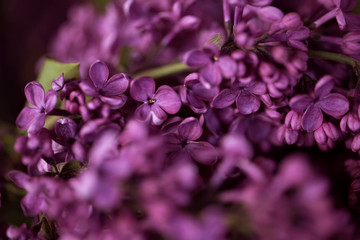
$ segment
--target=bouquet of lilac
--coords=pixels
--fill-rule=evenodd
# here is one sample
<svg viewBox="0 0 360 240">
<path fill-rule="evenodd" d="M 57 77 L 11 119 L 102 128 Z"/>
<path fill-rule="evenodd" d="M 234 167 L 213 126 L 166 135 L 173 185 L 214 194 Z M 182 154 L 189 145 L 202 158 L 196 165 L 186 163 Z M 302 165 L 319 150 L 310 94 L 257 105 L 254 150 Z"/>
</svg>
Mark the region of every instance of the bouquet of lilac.
<svg viewBox="0 0 360 240">
<path fill-rule="evenodd" d="M 320 0 L 288 1 L 254 0 L 117 0 L 108 3 L 102 13 L 90 5 L 78 5 L 71 10 L 68 21 L 60 28 L 49 49 L 49 56 L 56 60 L 45 59 L 38 81 L 28 83 L 24 88 L 28 104 L 20 113 L 16 121 L 18 127 L 28 133 L 18 137 L 14 149 L 20 153 L 27 172 L 11 171 L 8 175 L 17 186 L 26 190 L 21 206 L 25 215 L 33 217 L 33 225 L 9 226 L 5 232 L 10 239 L 59 239 L 63 240 L 98 239 L 125 239 L 132 240 L 159 239 L 190 240 L 252 239 L 261 240 L 297 240 L 360 239 L 360 162 L 357 155 L 360 151 L 360 27 L 359 4 L 354 0 Z M 336 153 L 338 164 L 348 171 L 348 203 L 339 205 L 332 196 L 332 179 L 321 171 L 327 163 L 316 164 L 319 157 L 330 156 L 326 152 Z"/>
</svg>

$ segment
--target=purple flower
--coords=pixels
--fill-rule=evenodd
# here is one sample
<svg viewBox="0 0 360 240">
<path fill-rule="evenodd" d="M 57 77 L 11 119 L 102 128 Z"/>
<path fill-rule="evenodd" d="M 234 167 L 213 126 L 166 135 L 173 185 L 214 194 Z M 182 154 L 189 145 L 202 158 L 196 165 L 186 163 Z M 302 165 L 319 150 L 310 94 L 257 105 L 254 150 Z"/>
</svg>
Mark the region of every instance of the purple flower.
<svg viewBox="0 0 360 240">
<path fill-rule="evenodd" d="M 231 89 L 225 89 L 220 92 L 217 96 L 215 96 L 212 102 L 212 106 L 216 108 L 225 108 L 233 104 L 236 100 L 236 105 L 240 113 L 247 115 L 256 112 L 260 107 L 261 103 L 259 98 L 257 95 L 265 94 L 266 90 L 265 85 L 261 82 L 252 81 L 248 84 L 245 84 L 236 82 L 233 84 Z"/>
<path fill-rule="evenodd" d="M 27 227 L 25 223 L 20 226 L 21 227 L 12 226 L 8 227 L 7 231 L 6 229 L 6 234 L 9 239 L 16 240 L 23 240 L 27 239 L 32 240 L 42 240 L 46 239 L 44 238 L 39 234 L 41 233 L 35 234 L 33 230 L 27 229 Z"/>
<path fill-rule="evenodd" d="M 208 44 L 205 48 L 192 50 L 188 52 L 184 55 L 184 63 L 191 67 L 196 68 L 201 68 L 199 72 L 200 74 L 200 81 L 209 89 L 213 87 L 219 86 L 222 80 L 222 75 L 226 78 L 230 78 L 235 76 L 237 68 L 236 63 L 230 56 L 220 56 L 220 51 L 214 45 Z"/>
<path fill-rule="evenodd" d="M 247 4 L 257 7 L 261 7 L 269 5 L 272 1 L 273 0 L 229 0 L 229 3 L 233 5 L 240 6 L 245 6 Z"/>
<path fill-rule="evenodd" d="M 21 202 L 21 206 L 26 216 L 35 216 L 45 212 L 51 204 L 51 199 L 55 194 L 57 189 L 57 185 L 55 180 L 51 178 L 41 177 L 34 177 L 32 178 L 28 175 L 24 173 L 14 170 L 9 173 L 10 179 L 19 187 L 23 188 L 27 191 L 27 195 L 23 198 Z"/>
<path fill-rule="evenodd" d="M 23 164 L 31 166 L 36 165 L 42 157 L 49 158 L 53 155 L 53 151 L 51 147 L 51 141 L 49 131 L 45 129 L 41 129 L 41 130 L 31 136 L 27 137 L 23 135 L 19 136 L 16 140 L 14 147 L 15 150 L 23 155 L 22 160 Z"/>
<path fill-rule="evenodd" d="M 105 63 L 97 59 L 90 67 L 89 72 L 90 80 L 84 80 L 80 83 L 80 87 L 85 94 L 92 97 L 99 97 L 103 102 L 108 104 L 116 108 L 120 108 L 126 103 L 127 97 L 123 94 L 128 87 L 129 81 L 129 77 L 123 73 L 119 73 L 114 75 L 109 79 L 109 70 Z"/>
<path fill-rule="evenodd" d="M 358 30 L 360 29 L 360 18 L 358 14 L 349 13 L 355 6 L 357 1 L 355 0 L 333 0 L 334 6 L 334 8 L 314 22 L 315 26 L 318 27 L 320 26 L 331 19 L 335 17 L 339 27 L 341 30 L 345 30 L 347 28 Z"/>
<path fill-rule="evenodd" d="M 130 93 L 131 97 L 137 101 L 143 102 L 143 104 L 138 107 L 135 112 L 135 116 L 140 119 L 146 121 L 151 120 L 154 125 L 160 125 L 167 117 L 166 113 L 170 114 L 174 114 L 179 111 L 181 106 L 181 102 L 179 97 L 177 93 L 170 87 L 166 85 L 163 85 L 157 89 L 155 93 L 155 81 L 150 77 L 142 77 L 136 79 L 131 82 L 130 89 Z"/>
<path fill-rule="evenodd" d="M 315 87 L 314 96 L 310 96 L 306 94 L 296 96 L 291 99 L 289 103 L 290 107 L 295 111 L 299 113 L 304 112 L 302 119 L 302 128 L 308 132 L 312 132 L 319 128 L 323 122 L 323 112 L 335 118 L 339 118 L 346 113 L 349 109 L 349 101 L 342 95 L 338 93 L 330 93 L 334 86 L 334 82 L 331 76 L 327 75 L 319 80 Z"/>
<path fill-rule="evenodd" d="M 46 115 L 50 113 L 54 108 L 57 102 L 57 94 L 54 90 L 50 90 L 45 94 L 44 89 L 40 83 L 34 81 L 29 83 L 25 87 L 25 94 L 27 99 L 29 103 L 35 107 L 35 108 L 27 106 L 24 107 L 17 118 L 16 121 L 17 126 L 21 129 L 28 129 L 28 132 L 32 134 L 37 132 L 43 127 L 45 123 L 45 119 Z"/>
<path fill-rule="evenodd" d="M 64 87 L 65 82 L 64 77 L 64 73 L 62 73 L 60 77 L 54 79 L 51 84 L 52 85 L 52 89 L 55 91 L 59 91 L 60 90 Z"/>
<path fill-rule="evenodd" d="M 209 143 L 204 141 L 195 141 L 202 135 L 203 131 L 202 127 L 198 119 L 190 117 L 183 120 L 178 126 L 175 133 L 170 133 L 165 135 L 167 141 L 167 145 L 169 150 L 172 154 L 173 159 L 185 161 L 183 160 L 188 159 L 193 159 L 203 164 L 213 164 L 216 160 L 216 151 L 214 147 Z"/>
<path fill-rule="evenodd" d="M 175 36 L 185 30 L 193 30 L 199 27 L 201 20 L 197 17 L 191 15 L 181 16 L 182 7 L 180 2 L 175 2 L 172 7 L 171 11 L 167 12 L 162 12 L 157 15 L 154 20 L 155 25 L 158 21 L 163 22 L 170 22 L 172 27 L 170 32 L 165 35 L 161 42 L 164 46 L 168 45 L 174 38 Z"/>
<path fill-rule="evenodd" d="M 329 143 L 329 141 L 330 141 L 332 145 L 332 142 L 337 140 L 338 139 L 340 135 L 339 131 L 333 124 L 329 122 L 324 122 L 319 128 L 314 131 L 314 137 L 317 143 L 320 144 L 324 144 L 322 145 Z"/>
<path fill-rule="evenodd" d="M 219 91 L 218 87 L 213 87 L 209 89 L 208 89 L 201 83 L 199 79 L 200 77 L 198 73 L 193 73 L 189 75 L 184 79 L 184 84 L 180 89 L 180 95 L 182 102 L 187 103 L 188 103 L 190 108 L 196 113 L 204 113 L 207 111 L 208 107 L 206 103 L 203 101 L 211 101 L 212 99 Z"/>
<path fill-rule="evenodd" d="M 68 118 L 62 118 L 57 121 L 55 125 L 55 129 L 56 137 L 54 137 L 53 147 L 54 153 L 54 157 L 57 163 L 58 162 L 66 162 L 70 160 L 75 160 L 73 159 L 82 160 L 75 158 L 75 157 L 72 150 L 72 146 L 75 141 L 76 137 L 77 129 L 77 125 L 72 119 Z M 76 148 L 77 144 L 73 146 Z"/>
<path fill-rule="evenodd" d="M 360 54 L 360 31 L 352 31 L 354 32 L 350 32 L 345 35 L 344 36 L 342 40 L 341 47 L 344 52 L 344 53 L 355 56 L 359 56 Z"/>
<path fill-rule="evenodd" d="M 343 116 L 340 122 L 340 128 L 342 132 L 347 132 L 347 129 L 355 133 L 360 129 L 360 120 L 357 114 L 353 112 L 350 112 Z"/>
<path fill-rule="evenodd" d="M 231 171 L 240 166 L 242 161 L 248 161 L 253 158 L 254 152 L 253 147 L 247 140 L 244 136 L 237 134 L 230 134 L 223 137 L 220 142 L 223 158 L 217 167 L 211 179 L 211 183 L 217 186 L 219 186 L 224 180 L 230 176 Z"/>
</svg>

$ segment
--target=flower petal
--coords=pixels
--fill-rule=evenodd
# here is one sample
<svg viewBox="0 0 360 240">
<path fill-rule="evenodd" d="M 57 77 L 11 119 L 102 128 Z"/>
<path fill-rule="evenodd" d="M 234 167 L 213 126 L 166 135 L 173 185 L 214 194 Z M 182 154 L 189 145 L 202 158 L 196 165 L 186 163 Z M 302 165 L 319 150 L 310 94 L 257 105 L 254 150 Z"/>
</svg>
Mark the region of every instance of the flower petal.
<svg viewBox="0 0 360 240">
<path fill-rule="evenodd" d="M 43 108 L 44 107 L 44 103 L 45 95 L 44 89 L 40 83 L 34 81 L 27 84 L 24 91 L 27 99 L 30 104 L 39 108 Z"/>
<path fill-rule="evenodd" d="M 139 119 L 145 121 L 149 119 L 151 115 L 150 114 L 151 108 L 149 104 L 145 103 L 141 105 L 135 110 L 135 116 Z"/>
<path fill-rule="evenodd" d="M 44 198 L 44 194 L 28 193 L 21 201 L 21 206 L 24 212 L 24 215 L 27 216 L 35 216 L 44 212 L 47 210 L 48 206 L 46 199 Z"/>
<path fill-rule="evenodd" d="M 90 78 L 94 84 L 97 89 L 101 89 L 104 85 L 109 76 L 109 70 L 105 63 L 99 60 L 97 60 L 90 66 L 89 73 Z"/>
<path fill-rule="evenodd" d="M 58 97 L 58 96 L 57 92 L 53 90 L 49 90 L 46 95 L 45 98 L 45 112 L 47 113 L 54 109 L 57 103 Z"/>
<path fill-rule="evenodd" d="M 237 65 L 235 61 L 229 56 L 221 56 L 217 62 L 222 74 L 225 78 L 229 78 L 234 77 L 237 71 Z"/>
<path fill-rule="evenodd" d="M 77 130 L 77 124 L 72 119 L 68 118 L 62 118 L 58 120 L 57 121 L 54 129 L 57 136 L 61 137 L 63 140 L 67 141 L 71 139 L 75 139 L 76 134 Z"/>
<path fill-rule="evenodd" d="M 40 114 L 38 110 L 39 109 L 28 107 L 30 106 L 25 106 L 18 116 L 16 120 L 16 124 L 18 128 L 23 129 L 28 129 L 34 120 L 37 115 Z"/>
<path fill-rule="evenodd" d="M 336 9 L 336 19 L 340 29 L 343 30 L 345 29 L 346 25 L 346 20 L 344 14 L 341 9 Z"/>
<path fill-rule="evenodd" d="M 154 105 L 151 106 L 151 110 L 152 122 L 154 125 L 159 125 L 163 123 L 166 120 L 167 116 L 165 112 L 158 106 L 154 104 Z"/>
<path fill-rule="evenodd" d="M 334 117 L 337 118 L 345 114 L 349 109 L 349 101 L 343 95 L 336 93 L 332 93 L 322 98 L 318 101 L 318 103 L 321 109 L 322 110 L 329 115 Z"/>
<path fill-rule="evenodd" d="M 118 96 L 124 92 L 125 92 L 128 87 L 129 83 L 129 77 L 126 75 L 122 73 L 118 73 L 120 74 L 116 74 L 109 79 L 102 90 L 102 94 L 106 96 Z"/>
<path fill-rule="evenodd" d="M 332 89 L 333 89 L 334 85 L 334 81 L 333 77 L 329 75 L 325 75 L 318 81 L 315 87 L 315 91 L 314 89 L 315 95 L 316 97 L 320 98 L 329 94 Z"/>
<path fill-rule="evenodd" d="M 321 111 L 318 105 L 314 104 L 311 104 L 306 110 L 302 118 L 302 126 L 304 130 L 308 132 L 312 132 L 319 128 L 321 125 L 323 121 L 323 116 Z"/>
<path fill-rule="evenodd" d="M 88 80 L 82 80 L 79 84 L 80 87 L 83 92 L 87 95 L 93 97 L 97 97 L 98 95 L 98 94 L 94 85 L 92 81 Z"/>
<path fill-rule="evenodd" d="M 191 90 L 194 96 L 195 96 L 203 100 L 209 101 L 212 100 L 213 97 L 219 93 L 219 88 L 217 87 L 213 87 L 209 89 L 205 88 L 202 83 L 199 82 L 193 86 Z"/>
<path fill-rule="evenodd" d="M 155 90 L 155 82 L 153 78 L 149 77 L 143 77 L 135 79 L 131 82 L 130 89 L 130 93 L 131 97 L 137 101 L 139 101 L 146 102 L 148 99 L 153 97 Z"/>
<path fill-rule="evenodd" d="M 184 119 L 178 127 L 178 132 L 179 136 L 182 141 L 190 141 L 198 139 L 202 134 L 203 130 L 201 125 L 200 124 L 199 120 L 193 117 L 189 117 L 189 118 Z"/>
<path fill-rule="evenodd" d="M 206 142 L 189 142 L 185 147 L 185 148 L 192 158 L 198 162 L 202 164 L 209 165 L 214 163 L 217 159 L 217 152 L 215 148 L 210 143 Z"/>
<path fill-rule="evenodd" d="M 299 113 L 302 113 L 313 101 L 313 100 L 309 95 L 305 94 L 301 95 L 297 95 L 290 99 L 289 106 L 295 111 Z"/>
<path fill-rule="evenodd" d="M 177 93 L 170 87 L 166 85 L 161 85 L 163 86 L 159 87 L 154 96 L 154 100 L 155 98 L 156 100 L 155 104 L 159 106 L 165 111 L 170 114 L 174 114 L 178 112 L 180 110 L 181 106 L 181 102 L 179 97 Z"/>
<path fill-rule="evenodd" d="M 45 123 L 45 115 L 46 117 L 45 113 L 39 113 L 35 118 L 31 124 L 28 129 L 28 133 L 35 133 L 41 130 Z"/>
<path fill-rule="evenodd" d="M 204 85 L 205 87 L 209 89 L 215 86 L 219 86 L 221 84 L 222 78 L 220 70 L 216 65 L 212 64 L 206 64 L 200 71 L 200 80 Z"/>
<path fill-rule="evenodd" d="M 124 106 L 125 102 L 126 102 L 127 98 L 124 94 L 119 94 L 121 95 L 108 97 L 104 96 L 100 96 L 100 99 L 104 102 L 110 105 L 115 108 L 119 108 L 123 106 Z"/>
<path fill-rule="evenodd" d="M 8 173 L 9 178 L 19 187 L 24 188 L 26 188 L 27 183 L 31 180 L 30 176 L 20 171 L 14 170 L 13 170 Z"/>
<path fill-rule="evenodd" d="M 200 49 L 196 49 L 188 52 L 184 55 L 184 63 L 189 66 L 195 68 L 201 67 L 202 66 L 208 63 L 210 63 L 210 59 L 209 55 L 204 52 L 204 51 Z"/>
<path fill-rule="evenodd" d="M 233 91 L 229 89 L 224 89 L 216 96 L 214 98 L 211 105 L 216 108 L 225 108 L 231 105 L 235 102 L 236 97 L 236 93 Z"/>
<path fill-rule="evenodd" d="M 205 113 L 207 108 L 205 103 L 197 98 L 197 97 L 192 94 L 188 94 L 187 97 L 188 102 L 191 108 L 197 113 Z"/>
<path fill-rule="evenodd" d="M 246 86 L 246 90 L 250 92 L 251 93 L 258 95 L 261 95 L 266 93 L 266 86 L 263 82 L 257 81 L 253 81 L 247 88 Z"/>
<path fill-rule="evenodd" d="M 249 114 L 256 112 L 260 107 L 261 103 L 259 99 L 254 95 L 245 90 L 240 92 L 236 100 L 236 105 L 240 112 L 241 113 L 246 115 Z"/>
</svg>

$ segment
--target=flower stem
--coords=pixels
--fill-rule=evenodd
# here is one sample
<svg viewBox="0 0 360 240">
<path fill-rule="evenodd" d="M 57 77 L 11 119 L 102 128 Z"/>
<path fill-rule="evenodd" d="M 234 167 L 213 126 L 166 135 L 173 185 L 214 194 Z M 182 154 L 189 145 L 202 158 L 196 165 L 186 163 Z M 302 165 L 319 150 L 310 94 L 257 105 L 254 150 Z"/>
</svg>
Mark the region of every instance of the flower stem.
<svg viewBox="0 0 360 240">
<path fill-rule="evenodd" d="M 145 76 L 149 76 L 155 79 L 158 78 L 164 77 L 175 74 L 188 71 L 191 69 L 190 67 L 181 62 L 177 62 L 172 64 L 161 66 L 157 68 L 147 70 L 134 74 L 134 76 L 132 77 L 136 78 Z"/>
<path fill-rule="evenodd" d="M 360 62 L 348 56 L 342 54 L 329 52 L 323 51 L 309 50 L 308 53 L 309 57 L 313 58 L 317 58 L 334 61 L 344 63 L 349 65 L 353 67 L 353 68 L 357 68 L 360 66 Z"/>
</svg>

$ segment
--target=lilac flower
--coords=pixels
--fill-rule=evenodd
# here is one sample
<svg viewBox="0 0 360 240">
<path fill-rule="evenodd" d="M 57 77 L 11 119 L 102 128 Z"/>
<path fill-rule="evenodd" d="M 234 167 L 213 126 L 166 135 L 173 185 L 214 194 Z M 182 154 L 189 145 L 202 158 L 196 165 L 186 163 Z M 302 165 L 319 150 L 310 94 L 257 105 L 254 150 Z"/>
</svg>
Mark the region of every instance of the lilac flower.
<svg viewBox="0 0 360 240">
<path fill-rule="evenodd" d="M 201 83 L 199 79 L 200 77 L 198 73 L 193 73 L 189 75 L 184 79 L 184 85 L 179 89 L 181 99 L 183 103 L 188 103 L 190 108 L 196 113 L 204 113 L 208 110 L 207 104 L 203 101 L 211 101 L 213 97 L 217 94 L 218 94 L 219 90 L 217 87 L 215 87 L 208 89 Z"/>
<path fill-rule="evenodd" d="M 181 16 L 182 7 L 180 3 L 181 2 L 175 2 L 172 7 L 171 11 L 169 12 L 161 12 L 156 16 L 154 20 L 154 24 L 157 24 L 157 21 L 161 22 L 163 21 L 171 23 L 172 27 L 170 31 L 164 37 L 161 42 L 164 46 L 168 45 L 173 39 L 175 36 L 185 30 L 193 30 L 198 28 L 200 24 L 201 20 L 197 17 L 192 15 Z"/>
<path fill-rule="evenodd" d="M 253 213 L 249 220 L 254 230 L 261 239 L 269 239 L 269 240 L 293 238 L 297 240 L 304 239 L 327 239 L 331 236 L 346 236 L 345 239 L 351 236 L 352 229 L 348 224 L 349 216 L 345 211 L 336 209 L 328 197 L 329 182 L 324 179 L 313 172 L 308 162 L 304 156 L 298 155 L 293 155 L 286 158 L 281 164 L 276 175 L 270 180 L 264 177 L 261 181 L 254 181 L 246 187 L 238 190 L 231 190 L 222 194 L 221 199 L 227 202 L 242 202 L 249 212 Z M 265 173 L 257 166 L 253 167 L 263 174 Z M 274 206 L 281 204 L 281 208 L 274 209 Z M 264 202 L 259 199 L 268 199 Z"/>
<path fill-rule="evenodd" d="M 290 145 L 297 143 L 297 142 L 299 138 L 299 131 L 297 130 L 295 130 L 285 125 L 283 125 L 279 127 L 277 133 L 277 137 L 280 143 L 285 142 Z"/>
<path fill-rule="evenodd" d="M 21 129 L 27 129 L 29 133 L 35 133 L 39 131 L 43 127 L 45 123 L 45 118 L 54 108 L 57 102 L 57 93 L 53 90 L 49 90 L 45 96 L 44 88 L 37 82 L 29 82 L 25 87 L 25 94 L 27 99 L 30 104 L 34 106 L 34 107 L 25 106 L 17 118 L 16 121 L 17 126 Z"/>
<path fill-rule="evenodd" d="M 77 125 L 72 119 L 68 118 L 61 118 L 56 122 L 55 127 L 56 138 L 54 138 L 55 141 L 53 142 L 54 156 L 57 162 L 75 160 L 75 157 L 72 150 L 72 144 L 75 142 L 76 138 L 77 129 Z M 80 159 L 82 158 L 78 159 L 76 160 L 82 160 Z M 76 148 L 75 151 L 76 153 Z"/>
<path fill-rule="evenodd" d="M 224 181 L 231 176 L 231 172 L 236 168 L 241 167 L 242 162 L 247 162 L 253 157 L 254 153 L 253 147 L 247 140 L 244 136 L 237 134 L 229 134 L 231 135 L 224 136 L 221 140 L 221 147 L 223 158 L 217 167 L 217 168 L 211 179 L 211 184 L 218 186 Z"/>
<path fill-rule="evenodd" d="M 19 227 L 11 226 L 7 229 L 6 234 L 9 239 L 16 240 L 23 240 L 27 239 L 32 240 L 44 240 L 46 239 L 39 234 L 41 233 L 36 234 L 32 231 L 28 229 L 27 228 L 25 223 Z"/>
<path fill-rule="evenodd" d="M 323 115 L 322 111 L 331 116 L 335 118 L 339 118 L 346 113 L 349 109 L 349 101 L 342 95 L 338 93 L 330 93 L 334 86 L 334 82 L 331 76 L 328 75 L 321 78 L 318 82 L 315 87 L 314 96 L 310 96 L 305 94 L 296 96 L 291 99 L 289 104 L 292 109 L 297 112 L 301 114 L 305 110 L 302 120 L 302 128 L 308 132 L 312 132 L 319 128 L 323 122 Z"/>
<path fill-rule="evenodd" d="M 202 164 L 207 164 L 205 165 L 213 164 L 216 160 L 216 151 L 214 147 L 209 143 L 204 141 L 196 141 L 202 134 L 203 130 L 199 120 L 193 117 L 190 117 L 183 120 L 178 126 L 175 133 L 169 133 L 165 135 L 167 142 L 168 149 L 172 154 L 172 158 L 178 161 L 183 161 L 193 159 L 197 161 Z"/>
<path fill-rule="evenodd" d="M 173 114 L 177 113 L 180 109 L 181 105 L 180 99 L 177 93 L 170 87 L 166 85 L 163 85 L 157 89 L 155 93 L 155 81 L 150 77 L 142 77 L 132 81 L 130 87 L 130 93 L 131 97 L 137 101 L 143 102 L 143 104 L 138 107 L 135 112 L 135 116 L 140 119 L 146 121 L 151 120 L 152 123 L 156 125 L 160 125 L 167 117 L 166 113 Z"/>
<path fill-rule="evenodd" d="M 256 95 L 263 95 L 266 91 L 265 85 L 261 82 L 257 82 L 253 81 L 248 84 L 237 83 L 233 83 L 231 89 L 225 89 L 220 92 L 217 96 L 215 96 L 212 102 L 212 106 L 216 108 L 224 108 L 229 106 L 236 101 L 236 105 L 238 109 L 242 114 L 246 115 L 251 114 L 257 111 L 260 107 L 261 103 L 259 97 Z"/>
<path fill-rule="evenodd" d="M 220 51 L 212 44 L 208 44 L 207 46 L 202 49 L 197 49 L 187 52 L 184 56 L 184 63 L 191 67 L 196 68 L 201 68 L 199 73 L 200 75 L 200 80 L 204 85 L 205 87 L 209 89 L 220 85 L 222 80 L 222 75 L 226 78 L 230 78 L 234 76 L 236 72 L 236 64 L 234 60 L 230 57 L 225 55 L 223 56 L 220 55 Z"/>
<path fill-rule="evenodd" d="M 82 173 L 75 179 L 71 179 L 71 187 L 75 190 L 77 198 L 84 200 L 89 200 L 97 207 L 101 209 L 110 209 L 116 206 L 120 199 L 121 189 L 116 184 L 112 184 L 117 180 L 110 174 L 105 174 L 106 172 L 103 168 L 105 162 L 117 156 L 117 144 L 116 140 L 118 136 L 117 132 L 112 129 L 106 129 L 99 134 L 89 152 L 89 167 L 92 167 L 87 171 Z"/>
<path fill-rule="evenodd" d="M 65 102 L 65 109 L 70 112 L 70 113 L 75 114 L 79 113 L 79 108 L 85 104 L 85 96 L 83 92 L 81 90 L 77 81 L 70 81 L 72 82 L 65 83 L 61 91 L 60 95 L 60 99 Z"/>
<path fill-rule="evenodd" d="M 45 129 L 41 129 L 40 131 L 31 136 L 27 137 L 22 135 L 17 138 L 14 147 L 15 150 L 23 155 L 22 160 L 23 164 L 31 166 L 35 165 L 39 162 L 42 157 L 49 158 L 53 155 L 53 151 L 51 147 L 51 141 L 49 131 Z"/>
<path fill-rule="evenodd" d="M 360 160 L 348 159 L 344 164 L 349 175 L 352 181 L 350 185 L 348 200 L 351 207 L 354 208 L 359 205 L 360 201 L 360 177 L 359 173 L 360 167 Z"/>
<path fill-rule="evenodd" d="M 65 82 L 64 77 L 64 73 L 62 73 L 60 77 L 54 79 L 51 84 L 52 85 L 52 89 L 55 91 L 59 91 L 60 90 L 64 87 Z"/>
<path fill-rule="evenodd" d="M 340 128 L 342 132 L 347 132 L 347 129 L 355 133 L 356 132 L 360 129 L 360 120 L 357 113 L 352 112 L 350 112 L 343 116 L 340 122 Z"/>
<path fill-rule="evenodd" d="M 360 19 L 358 15 L 350 13 L 348 12 L 350 11 L 354 8 L 356 4 L 356 0 L 333 0 L 334 5 L 335 5 L 333 9 L 315 21 L 314 23 L 316 27 L 319 27 L 326 22 L 335 17 L 339 27 L 342 30 L 346 30 L 344 29 L 349 28 L 355 30 L 359 30 L 360 28 Z"/>
<path fill-rule="evenodd" d="M 257 7 L 261 7 L 266 6 L 270 4 L 271 4 L 272 0 L 229 0 L 229 3 L 233 5 L 240 6 L 245 6 L 247 4 Z"/>
<path fill-rule="evenodd" d="M 345 53 L 351 55 L 356 56 L 360 55 L 360 31 L 354 31 L 350 32 L 345 35 L 344 36 L 341 43 L 341 47 L 344 52 Z"/>
<path fill-rule="evenodd" d="M 83 80 L 80 84 L 81 89 L 89 96 L 94 97 L 99 97 L 103 102 L 108 104 L 116 108 L 120 108 L 125 104 L 127 97 L 123 94 L 128 87 L 129 81 L 129 77 L 122 73 L 117 74 L 113 75 L 109 80 L 109 70 L 105 63 L 97 59 L 90 67 L 89 72 L 90 80 Z"/>
<path fill-rule="evenodd" d="M 324 122 L 319 128 L 314 131 L 314 137 L 317 143 L 320 144 L 325 145 L 326 143 L 329 147 L 330 146 L 334 144 L 332 143 L 338 139 L 340 135 L 339 131 L 333 124 L 329 122 Z"/>
<path fill-rule="evenodd" d="M 18 186 L 27 190 L 27 195 L 23 198 L 21 202 L 21 206 L 26 216 L 35 216 L 45 212 L 51 204 L 51 198 L 54 197 L 57 187 L 55 179 L 49 178 L 37 177 L 33 177 L 33 178 L 26 174 L 18 171 L 13 170 L 9 174 L 10 179 Z"/>
</svg>

